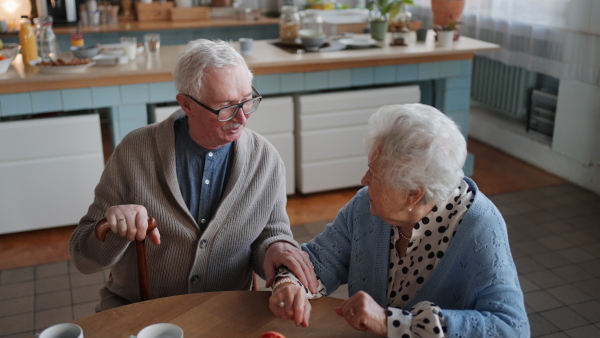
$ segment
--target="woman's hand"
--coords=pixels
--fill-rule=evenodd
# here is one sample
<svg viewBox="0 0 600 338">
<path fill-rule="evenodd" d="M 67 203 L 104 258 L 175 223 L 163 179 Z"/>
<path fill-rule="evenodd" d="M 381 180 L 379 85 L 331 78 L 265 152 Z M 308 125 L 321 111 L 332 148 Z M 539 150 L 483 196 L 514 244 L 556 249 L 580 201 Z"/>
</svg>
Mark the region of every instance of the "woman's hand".
<svg viewBox="0 0 600 338">
<path fill-rule="evenodd" d="M 304 288 L 296 284 L 287 283 L 279 286 L 274 290 L 269 300 L 269 306 L 275 316 L 284 319 L 293 319 L 297 327 L 298 326 L 307 327 L 309 324 L 309 320 L 311 308 L 310 302 L 307 298 Z"/>
<path fill-rule="evenodd" d="M 379 336 L 388 336 L 386 310 L 379 306 L 370 295 L 362 291 L 361 291 L 342 303 L 339 307 L 335 309 L 337 314 L 342 317 L 354 328 L 361 331 L 365 331 L 369 330 Z"/>
<path fill-rule="evenodd" d="M 129 241 L 137 240 L 141 241 L 145 239 L 148 226 L 148 216 L 146 208 L 140 205 L 119 205 L 115 206 L 112 206 L 106 211 L 105 216 L 112 232 L 126 238 Z M 160 245 L 160 234 L 157 227 L 147 235 L 153 243 L 157 245 Z"/>
</svg>

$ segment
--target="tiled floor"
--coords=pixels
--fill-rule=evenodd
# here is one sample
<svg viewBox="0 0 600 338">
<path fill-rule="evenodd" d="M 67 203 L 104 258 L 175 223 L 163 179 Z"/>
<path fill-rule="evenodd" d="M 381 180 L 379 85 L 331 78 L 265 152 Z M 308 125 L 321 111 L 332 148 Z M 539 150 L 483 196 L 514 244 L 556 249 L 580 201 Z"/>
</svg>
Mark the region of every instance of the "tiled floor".
<svg viewBox="0 0 600 338">
<path fill-rule="evenodd" d="M 492 196 L 493 200 L 503 214 L 507 222 L 513 255 L 520 277 L 533 337 L 600 337 L 600 196 L 570 184 L 562 184 L 554 186 Z M 98 291 L 108 274 L 81 275 L 67 262 L 55 263 L 2 271 L 0 273 L 0 337 L 31 337 L 36 332 L 52 324 L 70 321 L 93 313 Z M 320 222 L 291 227 L 298 242 L 306 242 L 321 231 L 327 222 Z M 346 288 L 336 291 L 334 296 L 346 298 Z"/>
</svg>

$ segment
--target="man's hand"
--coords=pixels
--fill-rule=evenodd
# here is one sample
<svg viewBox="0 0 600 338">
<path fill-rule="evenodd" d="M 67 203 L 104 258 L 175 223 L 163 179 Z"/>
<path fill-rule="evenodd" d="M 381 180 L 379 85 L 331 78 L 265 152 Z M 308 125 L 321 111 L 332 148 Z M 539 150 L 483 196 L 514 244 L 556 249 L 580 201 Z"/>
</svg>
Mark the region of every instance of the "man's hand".
<svg viewBox="0 0 600 338">
<path fill-rule="evenodd" d="M 354 328 L 361 331 L 365 331 L 369 330 L 379 336 L 388 336 L 386 310 L 379 306 L 370 295 L 362 291 L 360 291 L 352 297 L 341 303 L 339 307 L 335 309 L 336 313 L 343 318 Z"/>
<path fill-rule="evenodd" d="M 308 327 L 311 308 L 310 302 L 307 299 L 305 289 L 295 284 L 287 283 L 279 286 L 275 289 L 269 300 L 269 306 L 275 316 L 279 318 L 294 320 L 296 326 Z"/>
<path fill-rule="evenodd" d="M 266 287 L 270 287 L 272 284 L 276 273 L 276 269 L 282 265 L 287 266 L 290 271 L 293 272 L 303 285 L 307 286 L 312 293 L 316 293 L 318 288 L 318 282 L 313 265 L 310 261 L 308 254 L 299 249 L 287 242 L 276 242 L 269 245 L 266 252 L 264 264 L 264 269 L 266 276 Z"/>
<path fill-rule="evenodd" d="M 128 241 L 139 240 L 144 240 L 146 236 L 146 232 L 148 227 L 148 216 L 146 208 L 140 205 L 118 205 L 116 206 L 112 206 L 106 211 L 105 216 L 112 232 L 126 238 Z M 160 245 L 160 234 L 157 227 L 148 235 L 153 244 Z"/>
</svg>

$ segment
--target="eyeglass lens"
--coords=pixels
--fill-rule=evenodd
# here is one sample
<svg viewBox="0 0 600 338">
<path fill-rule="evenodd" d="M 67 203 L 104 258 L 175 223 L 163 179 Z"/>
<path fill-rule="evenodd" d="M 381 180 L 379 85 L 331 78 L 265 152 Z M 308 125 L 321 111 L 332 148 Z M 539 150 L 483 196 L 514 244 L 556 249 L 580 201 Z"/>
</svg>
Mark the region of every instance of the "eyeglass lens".
<svg viewBox="0 0 600 338">
<path fill-rule="evenodd" d="M 235 116 L 239 109 L 239 106 L 235 105 L 235 106 L 228 107 L 220 110 L 217 118 L 221 121 L 226 121 L 231 119 Z M 260 102 L 260 98 L 255 98 L 243 103 L 242 107 L 244 114 L 250 114 L 257 110 Z"/>
</svg>

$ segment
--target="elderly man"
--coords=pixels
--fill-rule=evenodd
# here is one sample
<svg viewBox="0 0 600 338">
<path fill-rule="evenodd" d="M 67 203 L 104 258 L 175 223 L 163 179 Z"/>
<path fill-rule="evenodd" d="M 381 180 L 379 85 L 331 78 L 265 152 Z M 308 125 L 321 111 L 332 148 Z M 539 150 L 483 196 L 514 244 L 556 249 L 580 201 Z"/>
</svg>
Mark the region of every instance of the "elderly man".
<svg viewBox="0 0 600 338">
<path fill-rule="evenodd" d="M 74 264 L 82 273 L 93 273 L 110 267 L 111 277 L 100 291 L 101 301 L 95 310 L 99 311 L 139 301 L 134 240 L 145 240 L 149 216 L 157 219 L 158 227 L 147 235 L 155 245 L 148 245 L 147 256 L 151 299 L 189 293 L 229 290 L 248 290 L 251 285 L 253 270 L 263 277 L 266 271 L 269 284 L 275 267 L 285 264 L 307 282 L 315 279 L 310 262 L 293 240 L 285 207 L 286 202 L 284 166 L 278 153 L 263 137 L 245 128 L 248 117 L 259 108 L 261 97 L 251 84 L 252 75 L 244 60 L 230 44 L 220 41 L 194 40 L 183 50 L 173 72 L 180 109 L 163 122 L 139 128 L 126 136 L 111 156 L 95 191 L 95 199 L 71 237 L 70 252 Z M 106 217 L 111 230 L 104 243 L 99 241 L 94 236 L 95 223 Z"/>
</svg>

